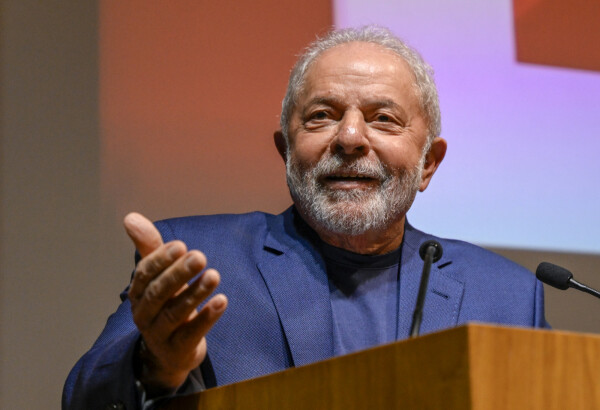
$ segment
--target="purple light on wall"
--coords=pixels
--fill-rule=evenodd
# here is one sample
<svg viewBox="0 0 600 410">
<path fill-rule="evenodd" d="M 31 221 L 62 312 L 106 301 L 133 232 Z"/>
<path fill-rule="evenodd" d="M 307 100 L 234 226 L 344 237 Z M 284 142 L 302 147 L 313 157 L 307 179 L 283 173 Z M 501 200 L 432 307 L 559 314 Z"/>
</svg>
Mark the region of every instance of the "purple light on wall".
<svg viewBox="0 0 600 410">
<path fill-rule="evenodd" d="M 367 3 L 354 0 L 335 0 L 335 23 L 339 27 L 374 23 L 386 26 L 419 50 L 435 70 L 440 95 L 443 120 L 443 136 L 449 143 L 448 155 L 427 191 L 419 195 L 408 219 L 420 228 L 440 235 L 459 238 L 485 245 L 600 253 L 600 237 L 596 232 L 600 227 L 600 161 L 596 160 L 600 147 L 600 73 L 517 63 L 514 42 L 511 2 L 496 0 L 483 2 L 430 0 L 395 2 L 376 0 Z"/>
</svg>

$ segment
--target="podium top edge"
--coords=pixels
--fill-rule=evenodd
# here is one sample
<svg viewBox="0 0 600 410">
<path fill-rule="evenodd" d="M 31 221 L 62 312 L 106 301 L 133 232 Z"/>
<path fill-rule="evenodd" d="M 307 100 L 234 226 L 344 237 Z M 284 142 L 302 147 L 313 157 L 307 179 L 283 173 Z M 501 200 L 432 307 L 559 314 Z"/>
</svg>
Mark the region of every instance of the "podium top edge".
<svg viewBox="0 0 600 410">
<path fill-rule="evenodd" d="M 476 331 L 488 331 L 511 332 L 542 333 L 572 337 L 581 337 L 600 338 L 600 334 L 580 332 L 556 329 L 535 328 L 518 326 L 513 326 L 493 324 L 482 322 L 468 322 L 468 323 L 452 328 L 442 330 L 426 334 L 419 337 L 426 337 L 432 335 L 442 334 L 455 332 Z"/>
</svg>

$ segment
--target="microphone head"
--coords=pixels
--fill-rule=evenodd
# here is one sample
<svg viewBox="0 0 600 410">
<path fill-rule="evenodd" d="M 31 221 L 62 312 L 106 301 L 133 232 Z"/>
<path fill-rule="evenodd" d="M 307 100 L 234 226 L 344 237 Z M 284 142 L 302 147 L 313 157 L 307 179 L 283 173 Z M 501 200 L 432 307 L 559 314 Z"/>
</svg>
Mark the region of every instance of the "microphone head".
<svg viewBox="0 0 600 410">
<path fill-rule="evenodd" d="M 425 242 L 421 245 L 419 250 L 419 254 L 422 260 L 425 260 L 426 252 L 427 254 L 427 249 L 432 245 L 435 249 L 432 262 L 437 262 L 442 257 L 443 251 L 442 247 L 440 243 L 434 240 L 430 240 Z"/>
<path fill-rule="evenodd" d="M 566 269 L 548 262 L 543 262 L 538 265 L 536 272 L 536 277 L 542 282 L 559 289 L 564 290 L 568 289 L 570 286 L 570 281 L 574 275 Z"/>
</svg>

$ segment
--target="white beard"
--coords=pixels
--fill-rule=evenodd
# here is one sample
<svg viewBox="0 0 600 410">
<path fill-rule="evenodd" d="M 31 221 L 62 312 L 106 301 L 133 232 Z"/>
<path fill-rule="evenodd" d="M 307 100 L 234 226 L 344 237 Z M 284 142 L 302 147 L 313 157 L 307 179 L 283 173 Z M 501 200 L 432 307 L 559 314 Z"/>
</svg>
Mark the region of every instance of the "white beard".
<svg viewBox="0 0 600 410">
<path fill-rule="evenodd" d="M 413 202 L 420 185 L 425 159 L 424 154 L 414 169 L 402 172 L 399 176 L 395 176 L 379 161 L 373 163 L 365 158 L 347 161 L 337 155 L 326 154 L 313 168 L 304 169 L 289 151 L 286 166 L 287 183 L 296 206 L 301 213 L 328 232 L 355 236 L 371 231 L 384 230 L 392 222 L 405 215 Z M 377 187 L 369 189 L 341 190 L 330 190 L 320 182 L 322 176 L 342 171 L 351 171 L 370 176 L 381 182 Z"/>
</svg>

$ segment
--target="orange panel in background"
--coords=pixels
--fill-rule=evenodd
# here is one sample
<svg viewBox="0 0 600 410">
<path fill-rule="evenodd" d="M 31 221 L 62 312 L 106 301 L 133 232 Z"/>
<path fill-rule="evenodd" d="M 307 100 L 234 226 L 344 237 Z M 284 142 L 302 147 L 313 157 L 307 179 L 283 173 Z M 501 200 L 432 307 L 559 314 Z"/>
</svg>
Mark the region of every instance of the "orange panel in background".
<svg viewBox="0 0 600 410">
<path fill-rule="evenodd" d="M 513 0 L 517 56 L 517 60 L 523 62 L 600 71 L 600 0 Z"/>
<path fill-rule="evenodd" d="M 100 92 L 103 196 L 118 216 L 136 208 L 153 218 L 194 213 L 239 212 L 257 209 L 279 211 L 291 203 L 285 185 L 284 166 L 273 145 L 272 134 L 278 128 L 279 114 L 289 72 L 297 54 L 318 34 L 324 33 L 332 24 L 331 3 L 327 1 L 258 0 L 251 2 L 228 2 L 185 0 L 166 2 L 140 0 L 114 1 L 102 0 L 100 4 Z"/>
</svg>

